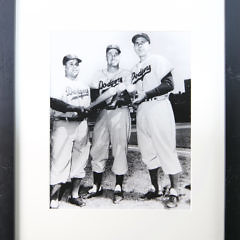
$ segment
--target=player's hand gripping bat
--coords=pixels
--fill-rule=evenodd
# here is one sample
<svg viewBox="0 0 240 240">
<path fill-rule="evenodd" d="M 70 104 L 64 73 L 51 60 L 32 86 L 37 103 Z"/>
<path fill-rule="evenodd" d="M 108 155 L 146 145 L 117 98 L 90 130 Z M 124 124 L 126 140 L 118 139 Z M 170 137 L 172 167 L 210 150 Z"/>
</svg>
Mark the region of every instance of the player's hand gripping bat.
<svg viewBox="0 0 240 240">
<path fill-rule="evenodd" d="M 86 110 L 90 111 L 92 109 L 103 102 L 112 97 L 117 93 L 117 89 L 114 87 L 115 88 L 111 88 L 107 90 L 99 96 L 96 100 L 91 103 L 89 107 L 86 108 Z"/>
<path fill-rule="evenodd" d="M 86 108 L 86 111 L 90 111 L 95 107 L 110 98 L 117 94 L 119 95 L 122 92 L 126 90 L 127 91 L 130 93 L 134 92 L 135 90 L 135 86 L 131 85 L 127 86 L 123 83 L 121 83 L 115 87 L 110 88 L 100 95 L 96 100 L 92 102 L 88 108 Z"/>
</svg>

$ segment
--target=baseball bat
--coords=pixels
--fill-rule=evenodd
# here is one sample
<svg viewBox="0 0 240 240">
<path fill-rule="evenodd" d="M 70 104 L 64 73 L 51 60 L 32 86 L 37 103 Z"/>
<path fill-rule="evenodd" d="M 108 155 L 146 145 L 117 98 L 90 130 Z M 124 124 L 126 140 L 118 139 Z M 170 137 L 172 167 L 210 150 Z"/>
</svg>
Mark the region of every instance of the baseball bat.
<svg viewBox="0 0 240 240">
<path fill-rule="evenodd" d="M 126 90 L 130 93 L 134 92 L 135 90 L 135 86 L 131 85 L 127 87 L 126 88 L 125 84 L 122 83 L 117 86 L 109 89 L 102 94 L 94 101 L 93 101 L 87 109 L 87 110 L 91 110 L 91 109 L 105 101 L 111 97 L 118 93 L 118 94 Z"/>
<path fill-rule="evenodd" d="M 102 94 L 94 101 L 93 101 L 87 109 L 90 110 L 94 107 L 100 104 L 105 101 L 109 98 L 115 95 L 117 92 L 116 88 L 110 88 L 110 89 L 106 91 Z"/>
</svg>

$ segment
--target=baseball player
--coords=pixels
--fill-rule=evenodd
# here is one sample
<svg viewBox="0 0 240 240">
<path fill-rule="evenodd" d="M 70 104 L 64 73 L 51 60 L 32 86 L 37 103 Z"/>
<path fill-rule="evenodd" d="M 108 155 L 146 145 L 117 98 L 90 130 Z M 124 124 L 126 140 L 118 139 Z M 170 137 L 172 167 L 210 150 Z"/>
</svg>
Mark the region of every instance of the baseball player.
<svg viewBox="0 0 240 240">
<path fill-rule="evenodd" d="M 71 55 L 66 55 L 63 59 L 63 63 L 65 70 L 65 78 L 59 81 L 57 87 L 51 88 L 51 104 L 53 120 L 52 139 L 50 180 L 51 190 L 51 195 L 50 208 L 58 208 L 58 201 L 61 185 L 71 179 L 72 185 L 71 196 L 70 201 L 71 203 L 81 207 L 85 205 L 85 204 L 80 195 L 79 197 L 79 189 L 81 180 L 85 175 L 84 169 L 86 166 L 88 160 L 90 148 L 88 133 L 88 128 L 87 121 L 84 114 L 84 109 L 88 107 L 90 103 L 90 89 L 86 84 L 78 79 L 79 69 L 79 64 L 81 61 L 77 56 Z"/>
<path fill-rule="evenodd" d="M 146 164 L 150 175 L 152 185 L 152 189 L 142 197 L 148 199 L 159 197 L 162 194 L 158 184 L 158 170 L 160 166 L 163 169 L 164 173 L 169 175 L 171 185 L 167 207 L 176 207 L 178 199 L 177 185 L 178 181 L 178 174 L 182 171 L 181 166 L 177 156 L 176 147 L 175 124 L 174 116 L 170 102 L 168 98 L 168 93 L 173 90 L 172 70 L 173 69 L 169 62 L 162 56 L 150 54 L 150 39 L 148 35 L 144 33 L 133 35 L 132 41 L 134 45 L 134 49 L 140 60 L 134 67 L 132 71 L 132 82 L 136 87 L 137 93 L 137 97 L 132 104 L 138 105 L 137 114 L 137 132 L 138 142 L 142 157 L 143 162 Z"/>
<path fill-rule="evenodd" d="M 116 182 L 114 192 L 113 202 L 117 203 L 123 199 L 123 190 L 122 188 L 124 176 L 128 170 L 127 159 L 127 148 L 130 132 L 130 113 L 127 105 L 130 103 L 130 98 L 126 90 L 122 91 L 124 86 L 131 82 L 130 76 L 130 72 L 122 69 L 119 67 L 120 55 L 121 51 L 118 45 L 109 45 L 106 49 L 107 68 L 97 72 L 90 85 L 90 88 L 99 90 L 100 97 L 105 91 L 109 91 L 116 88 L 116 94 L 105 102 L 105 105 L 97 118 L 93 133 L 93 139 L 91 151 L 93 176 L 94 185 L 89 191 L 90 197 L 100 195 L 102 192 L 102 187 L 101 185 L 102 177 L 109 154 L 109 147 L 111 142 L 112 152 L 114 159 L 112 167 L 112 171 L 116 176 Z"/>
</svg>

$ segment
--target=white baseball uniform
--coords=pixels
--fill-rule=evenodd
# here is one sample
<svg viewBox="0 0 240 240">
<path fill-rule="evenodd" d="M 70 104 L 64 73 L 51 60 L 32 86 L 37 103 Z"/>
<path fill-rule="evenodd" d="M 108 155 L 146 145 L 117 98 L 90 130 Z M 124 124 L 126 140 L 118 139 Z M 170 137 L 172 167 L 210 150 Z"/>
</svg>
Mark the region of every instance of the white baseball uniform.
<svg viewBox="0 0 240 240">
<path fill-rule="evenodd" d="M 91 151 L 92 161 L 92 169 L 94 172 L 101 173 L 105 170 L 106 161 L 107 161 L 109 153 L 109 148 L 110 142 L 112 147 L 112 152 L 114 159 L 112 169 L 113 172 L 118 175 L 122 175 L 126 173 L 128 169 L 127 160 L 127 150 L 128 142 L 130 135 L 130 115 L 129 110 L 127 106 L 118 107 L 115 109 L 108 110 L 113 106 L 115 106 L 116 102 L 116 94 L 115 96 L 107 100 L 107 108 L 102 110 L 97 118 L 93 133 L 93 139 Z M 113 87 L 117 87 L 121 83 L 130 83 L 130 74 L 128 71 L 121 69 L 114 73 L 109 73 L 105 68 L 104 70 L 98 71 L 94 77 L 90 85 L 91 88 L 99 89 L 101 93 L 106 90 Z"/>
<path fill-rule="evenodd" d="M 172 109 L 171 104 L 168 98 L 168 94 L 164 94 L 164 95 L 156 97 L 140 104 L 137 111 L 137 132 L 138 142 L 142 157 L 143 162 L 146 164 L 149 170 L 161 167 L 165 174 L 175 174 L 181 172 L 181 166 L 178 159 L 176 149 L 176 142 L 175 121 Z M 161 84 L 161 79 L 174 69 L 164 57 L 156 55 L 150 55 L 143 61 L 135 65 L 132 71 L 132 83 L 136 85 L 137 92 L 139 96 L 145 92 L 152 90 Z"/>
<path fill-rule="evenodd" d="M 53 185 L 60 183 L 64 183 L 73 178 L 83 178 L 85 175 L 85 169 L 89 156 L 90 145 L 87 120 L 85 119 L 81 121 L 77 120 L 76 121 L 77 113 L 73 112 L 64 113 L 53 110 L 52 109 L 54 118 L 52 134 L 51 169 L 50 180 L 50 184 Z M 90 103 L 90 90 L 88 85 L 78 79 L 70 80 L 68 78 L 64 78 L 58 85 L 51 89 L 51 97 L 56 98 L 74 106 L 88 107 Z"/>
</svg>

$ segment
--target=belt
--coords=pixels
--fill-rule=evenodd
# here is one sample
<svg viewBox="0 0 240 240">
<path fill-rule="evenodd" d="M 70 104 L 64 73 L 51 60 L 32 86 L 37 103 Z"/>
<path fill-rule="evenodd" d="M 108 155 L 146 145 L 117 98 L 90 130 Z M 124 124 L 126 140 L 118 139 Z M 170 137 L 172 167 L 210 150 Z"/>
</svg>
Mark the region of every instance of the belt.
<svg viewBox="0 0 240 240">
<path fill-rule="evenodd" d="M 119 106 L 115 105 L 117 106 L 105 106 L 104 109 L 109 110 L 114 110 L 120 108 L 125 108 L 129 107 L 126 105 L 122 106 Z"/>
<path fill-rule="evenodd" d="M 150 101 L 159 101 L 163 100 L 168 99 L 168 95 L 161 95 L 163 96 L 159 96 L 151 98 L 145 99 L 144 103 L 145 102 Z"/>
<path fill-rule="evenodd" d="M 121 109 L 128 108 L 128 105 L 126 105 L 122 106 L 118 107 L 120 106 L 111 107 L 113 106 L 107 106 L 103 109 L 108 110 L 112 110 Z"/>
<path fill-rule="evenodd" d="M 55 116 L 54 121 L 64 120 L 62 121 L 70 121 L 68 122 L 73 121 L 82 121 L 83 119 L 78 117 L 72 118 L 74 117 L 56 117 Z"/>
<path fill-rule="evenodd" d="M 103 109 L 110 110 L 114 110 L 118 108 L 118 106 L 107 106 Z"/>
</svg>

